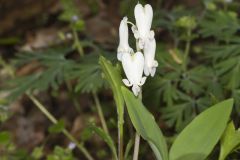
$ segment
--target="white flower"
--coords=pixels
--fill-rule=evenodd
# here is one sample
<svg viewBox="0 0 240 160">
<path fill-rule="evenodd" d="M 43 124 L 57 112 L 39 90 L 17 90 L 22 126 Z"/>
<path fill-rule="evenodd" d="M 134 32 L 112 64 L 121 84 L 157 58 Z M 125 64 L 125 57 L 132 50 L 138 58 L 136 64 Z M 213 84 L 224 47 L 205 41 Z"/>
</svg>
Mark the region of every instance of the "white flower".
<svg viewBox="0 0 240 160">
<path fill-rule="evenodd" d="M 232 3 L 233 0 L 224 0 L 225 3 Z"/>
<path fill-rule="evenodd" d="M 70 142 L 68 146 L 69 149 L 72 150 L 76 147 L 76 144 L 72 142 Z"/>
<path fill-rule="evenodd" d="M 119 42 L 120 40 L 119 45 L 117 51 L 117 57 L 120 62 L 122 58 L 122 55 L 125 53 L 129 53 L 133 52 L 132 48 L 129 47 L 128 40 L 129 37 L 128 32 L 128 27 L 127 23 L 128 19 L 127 17 L 124 17 L 121 22 L 120 24 L 119 31 Z"/>
<path fill-rule="evenodd" d="M 147 76 L 149 76 L 149 73 L 152 77 L 154 76 L 156 71 L 156 67 L 158 66 L 158 62 L 154 59 L 155 55 L 156 47 L 156 41 L 154 37 L 153 39 L 149 40 L 148 39 L 145 43 L 144 52 L 145 61 L 144 66 L 144 74 Z"/>
<path fill-rule="evenodd" d="M 141 4 L 137 4 L 135 7 L 134 12 L 136 22 L 136 26 L 133 26 L 132 29 L 133 32 L 135 37 L 138 41 L 138 47 L 143 50 L 145 43 L 146 40 L 154 38 L 154 32 L 150 30 L 151 28 L 152 21 L 153 15 L 153 10 L 151 6 L 152 5 L 147 4 L 143 7 Z"/>
<path fill-rule="evenodd" d="M 139 93 L 141 89 L 140 86 L 141 86 L 145 83 L 146 79 L 146 77 L 142 77 L 143 73 L 144 65 L 144 57 L 142 53 L 140 52 L 136 52 L 135 54 L 125 53 L 122 56 L 122 63 L 123 69 L 127 78 L 122 80 L 125 85 L 129 87 L 132 86 L 132 90 L 135 96 L 137 96 Z"/>
<path fill-rule="evenodd" d="M 77 22 L 79 19 L 80 18 L 76 15 L 73 15 L 71 18 L 71 19 L 73 22 Z"/>
</svg>

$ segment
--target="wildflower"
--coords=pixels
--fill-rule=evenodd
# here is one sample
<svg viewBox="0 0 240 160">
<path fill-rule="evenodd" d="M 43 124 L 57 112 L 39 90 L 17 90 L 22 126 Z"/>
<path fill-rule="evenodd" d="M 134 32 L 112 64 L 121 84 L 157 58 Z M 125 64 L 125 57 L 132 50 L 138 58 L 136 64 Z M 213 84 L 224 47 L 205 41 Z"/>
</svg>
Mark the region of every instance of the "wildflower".
<svg viewBox="0 0 240 160">
<path fill-rule="evenodd" d="M 154 32 L 150 30 L 151 28 L 152 21 L 153 15 L 153 11 L 151 5 L 148 4 L 143 7 L 141 4 L 138 4 L 135 6 L 134 13 L 136 21 L 136 26 L 133 26 L 132 29 L 133 32 L 135 37 L 138 41 L 138 47 L 143 50 L 146 40 L 154 38 Z"/>
<path fill-rule="evenodd" d="M 122 56 L 125 52 L 126 53 L 131 53 L 134 51 L 129 47 L 128 40 L 128 27 L 127 23 L 128 19 L 127 17 L 124 17 L 121 22 L 120 24 L 119 31 L 119 37 L 120 41 L 117 51 L 117 57 L 120 62 L 122 58 Z"/>
<path fill-rule="evenodd" d="M 144 65 L 144 57 L 142 53 L 140 52 L 136 52 L 135 54 L 125 53 L 122 56 L 122 64 L 125 74 L 127 78 L 122 80 L 125 85 L 129 87 L 132 86 L 132 90 L 135 96 L 137 96 L 139 93 L 141 89 L 140 86 L 141 86 L 145 83 L 146 79 L 146 77 L 142 77 L 143 73 Z"/>
<path fill-rule="evenodd" d="M 123 18 L 120 24 L 119 31 L 119 36 L 120 42 L 117 51 L 117 57 L 122 63 L 123 69 L 127 78 L 122 80 L 125 85 L 129 87 L 132 86 L 132 90 L 135 96 L 137 96 L 141 90 L 141 86 L 146 82 L 146 78 L 143 73 L 147 76 L 151 75 L 152 77 L 155 75 L 156 69 L 158 65 L 157 61 L 155 60 L 156 42 L 154 36 L 154 32 L 150 30 L 153 16 L 153 12 L 152 7 L 148 4 L 143 7 L 141 4 L 136 4 L 134 12 L 136 21 L 136 25 L 128 21 L 127 17 Z M 134 53 L 130 47 L 128 43 L 128 23 L 132 24 L 132 30 L 136 39 L 136 47 L 138 52 Z"/>
<path fill-rule="evenodd" d="M 224 0 L 225 3 L 232 3 L 233 0 Z"/>
<path fill-rule="evenodd" d="M 68 146 L 69 149 L 72 150 L 76 147 L 76 144 L 72 142 L 70 142 Z"/>
<path fill-rule="evenodd" d="M 146 43 L 144 49 L 144 56 L 145 60 L 144 65 L 144 74 L 147 76 L 151 75 L 152 77 L 154 76 L 156 71 L 156 67 L 158 66 L 158 62 L 154 59 L 155 55 L 156 47 L 156 42 L 154 38 L 152 40 L 148 40 L 144 43 Z"/>
<path fill-rule="evenodd" d="M 76 15 L 73 15 L 71 18 L 72 22 L 77 22 L 79 19 L 80 18 Z"/>
</svg>

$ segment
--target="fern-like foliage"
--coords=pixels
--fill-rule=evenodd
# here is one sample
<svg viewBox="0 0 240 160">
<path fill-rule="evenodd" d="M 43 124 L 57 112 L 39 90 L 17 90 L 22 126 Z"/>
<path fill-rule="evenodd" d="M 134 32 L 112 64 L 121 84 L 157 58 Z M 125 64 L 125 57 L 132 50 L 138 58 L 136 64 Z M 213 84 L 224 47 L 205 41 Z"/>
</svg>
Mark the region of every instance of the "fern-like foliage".
<svg viewBox="0 0 240 160">
<path fill-rule="evenodd" d="M 200 26 L 200 34 L 204 37 L 211 37 L 211 36 L 217 39 L 218 40 L 225 40 L 227 41 L 231 39 L 239 28 L 240 26 L 238 18 L 236 13 L 235 12 L 231 12 L 225 11 L 219 10 L 221 11 L 210 11 L 206 13 L 204 19 L 201 21 Z"/>
<path fill-rule="evenodd" d="M 38 66 L 39 69 L 33 73 L 31 73 L 28 75 L 18 76 L 8 82 L 8 85 L 11 89 L 10 99 L 15 99 L 21 95 L 28 91 L 45 91 L 51 88 L 57 90 L 59 86 L 66 82 L 75 82 L 73 87 L 76 92 L 86 93 L 97 92 L 103 88 L 107 88 L 107 83 L 102 78 L 100 66 L 98 63 L 99 54 L 89 54 L 78 60 L 66 58 L 68 54 L 72 52 L 73 50 L 69 48 L 58 48 L 56 49 L 51 49 L 40 51 L 34 52 L 20 53 L 15 60 L 16 67 L 21 67 L 30 62 L 35 62 Z"/>
<path fill-rule="evenodd" d="M 99 56 L 95 54 L 90 54 L 92 55 L 87 55 L 79 62 L 71 66 L 71 68 L 67 74 L 67 79 L 77 79 L 77 83 L 75 87 L 75 91 L 77 92 L 86 93 L 97 92 L 102 89 L 105 88 L 107 88 L 107 84 L 105 80 L 102 77 L 102 72 L 100 66 L 98 62 Z"/>
<path fill-rule="evenodd" d="M 20 67 L 23 66 L 28 63 L 34 61 L 39 63 L 39 67 L 43 68 L 42 69 L 36 72 L 29 75 L 21 76 L 19 76 L 9 81 L 8 84 L 11 88 L 11 94 L 9 98 L 14 99 L 18 97 L 27 91 L 32 91 L 36 90 L 41 91 L 47 90 L 49 88 L 58 89 L 59 85 L 63 83 L 65 79 L 65 73 L 69 70 L 71 65 L 73 65 L 74 61 L 70 60 L 68 60 L 64 57 L 72 50 L 68 48 L 61 48 L 59 49 L 50 49 L 42 51 L 34 52 L 20 53 L 16 59 L 15 60 L 16 67 Z"/>
</svg>

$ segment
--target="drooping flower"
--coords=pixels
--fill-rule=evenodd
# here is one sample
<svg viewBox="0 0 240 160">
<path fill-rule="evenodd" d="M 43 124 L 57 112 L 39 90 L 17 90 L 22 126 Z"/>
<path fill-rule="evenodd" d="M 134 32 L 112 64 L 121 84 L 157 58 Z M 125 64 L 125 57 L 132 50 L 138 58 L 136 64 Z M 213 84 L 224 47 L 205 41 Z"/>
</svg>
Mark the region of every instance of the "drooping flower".
<svg viewBox="0 0 240 160">
<path fill-rule="evenodd" d="M 153 15 L 153 11 L 151 5 L 147 4 L 143 7 L 141 4 L 137 4 L 135 7 L 134 12 L 136 22 L 136 26 L 133 26 L 132 29 L 133 32 L 135 37 L 138 41 L 138 47 L 141 49 L 143 49 L 146 41 L 149 39 L 155 38 L 154 37 L 154 33 L 155 32 L 151 31 L 151 27 Z"/>
<path fill-rule="evenodd" d="M 127 17 L 124 17 L 121 22 L 120 24 L 119 31 L 119 45 L 117 51 L 117 57 L 120 62 L 122 59 L 122 55 L 125 53 L 131 53 L 133 52 L 132 47 L 131 49 L 128 43 L 129 34 L 128 33 L 128 27 L 127 23 L 128 19 Z"/>
<path fill-rule="evenodd" d="M 144 52 L 145 63 L 144 61 L 144 74 L 147 76 L 151 75 L 152 77 L 154 76 L 156 71 L 156 67 L 158 66 L 158 62 L 153 58 L 155 58 L 156 46 L 156 41 L 154 37 L 153 39 L 149 40 L 148 39 L 145 43 Z"/>
<path fill-rule="evenodd" d="M 135 96 L 137 96 L 139 93 L 141 89 L 140 86 L 141 86 L 145 83 L 146 79 L 146 77 L 143 77 L 144 63 L 144 57 L 142 53 L 140 52 L 136 52 L 135 54 L 125 53 L 122 56 L 122 63 L 123 69 L 127 78 L 122 80 L 125 85 L 129 87 L 132 86 L 132 90 Z"/>
<path fill-rule="evenodd" d="M 224 0 L 225 3 L 232 3 L 234 1 L 232 0 Z"/>
</svg>

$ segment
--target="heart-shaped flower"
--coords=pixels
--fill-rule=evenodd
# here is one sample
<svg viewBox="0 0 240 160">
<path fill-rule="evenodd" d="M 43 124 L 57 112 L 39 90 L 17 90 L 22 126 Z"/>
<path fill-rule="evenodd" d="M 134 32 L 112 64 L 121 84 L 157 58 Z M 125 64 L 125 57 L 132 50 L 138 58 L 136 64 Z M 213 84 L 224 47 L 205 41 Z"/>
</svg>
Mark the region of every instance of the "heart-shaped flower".
<svg viewBox="0 0 240 160">
<path fill-rule="evenodd" d="M 142 53 L 140 52 L 136 52 L 135 54 L 125 53 L 122 56 L 122 63 L 123 69 L 127 78 L 122 80 L 125 85 L 129 87 L 132 86 L 132 90 L 135 96 L 137 96 L 139 93 L 141 89 L 140 86 L 141 86 L 145 83 L 146 77 L 142 77 L 144 68 L 144 57 Z"/>
<path fill-rule="evenodd" d="M 122 55 L 125 53 L 131 53 L 133 52 L 132 48 L 129 47 L 128 40 L 129 36 L 128 31 L 128 27 L 127 23 L 128 19 L 127 17 L 124 17 L 121 22 L 120 24 L 119 31 L 119 45 L 117 51 L 117 57 L 120 62 L 122 58 Z"/>
<path fill-rule="evenodd" d="M 154 32 L 150 30 L 151 28 L 152 21 L 153 15 L 153 10 L 151 6 L 152 5 L 147 4 L 143 7 L 141 4 L 137 4 L 135 7 L 134 12 L 136 22 L 136 26 L 134 26 L 133 25 L 132 30 L 136 39 L 138 39 L 138 47 L 141 49 L 143 49 L 145 44 L 145 42 L 147 39 L 151 39 L 154 38 Z"/>
<path fill-rule="evenodd" d="M 156 71 L 156 67 L 158 66 L 158 62 L 153 58 L 155 58 L 156 44 L 155 38 L 154 38 L 150 40 L 148 40 L 145 42 L 144 53 L 145 60 L 144 69 L 144 74 L 147 76 L 149 76 L 149 73 L 152 77 L 154 76 Z"/>
</svg>

